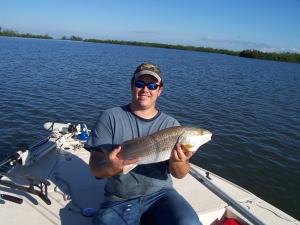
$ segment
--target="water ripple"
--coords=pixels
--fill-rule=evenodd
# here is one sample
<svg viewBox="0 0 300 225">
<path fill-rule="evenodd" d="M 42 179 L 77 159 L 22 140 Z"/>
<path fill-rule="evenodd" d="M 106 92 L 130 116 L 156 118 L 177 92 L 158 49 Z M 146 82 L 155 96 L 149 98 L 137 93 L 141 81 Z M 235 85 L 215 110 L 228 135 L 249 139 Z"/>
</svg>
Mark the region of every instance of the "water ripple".
<svg viewBox="0 0 300 225">
<path fill-rule="evenodd" d="M 125 46 L 52 40 L 43 40 L 12 38 L 0 38 L 0 75 L 2 79 L 0 97 L 1 108 L 0 117 L 0 153 L 3 158 L 6 153 L 15 151 L 20 143 L 29 144 L 45 135 L 41 125 L 48 121 L 71 122 L 85 122 L 90 128 L 101 111 L 110 107 L 127 104 L 130 99 L 130 79 L 137 64 L 148 60 L 160 65 L 165 77 L 165 89 L 159 103 L 159 108 L 177 118 L 181 124 L 206 128 L 212 131 L 214 135 L 212 141 L 201 148 L 192 159 L 193 162 L 239 184 L 298 218 L 300 214 L 299 199 L 300 153 L 300 65 L 296 64 L 241 58 L 217 54 L 132 46 Z"/>
</svg>

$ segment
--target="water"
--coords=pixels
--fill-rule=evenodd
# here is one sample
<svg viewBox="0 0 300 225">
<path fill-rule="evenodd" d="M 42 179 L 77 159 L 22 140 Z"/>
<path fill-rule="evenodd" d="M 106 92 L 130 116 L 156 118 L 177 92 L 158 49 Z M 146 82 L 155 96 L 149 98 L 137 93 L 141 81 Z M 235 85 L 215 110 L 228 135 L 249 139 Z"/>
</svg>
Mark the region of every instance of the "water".
<svg viewBox="0 0 300 225">
<path fill-rule="evenodd" d="M 300 64 L 295 64 L 242 58 L 217 54 L 132 46 L 126 46 L 51 40 L 44 40 L 13 38 L 0 38 L 0 107 L 0 158 L 16 150 L 21 143 L 30 144 L 47 134 L 41 127 L 46 121 L 69 122 L 84 122 L 91 127 L 99 113 L 104 109 L 115 106 L 127 104 L 130 98 L 130 78 L 136 66 L 142 62 L 149 61 L 159 64 L 165 76 L 165 90 L 159 102 L 159 108 L 178 119 L 183 125 L 190 125 L 210 129 L 214 134 L 212 141 L 204 146 L 192 159 L 194 163 L 228 179 L 242 186 L 300 220 L 300 108 Z"/>
</svg>

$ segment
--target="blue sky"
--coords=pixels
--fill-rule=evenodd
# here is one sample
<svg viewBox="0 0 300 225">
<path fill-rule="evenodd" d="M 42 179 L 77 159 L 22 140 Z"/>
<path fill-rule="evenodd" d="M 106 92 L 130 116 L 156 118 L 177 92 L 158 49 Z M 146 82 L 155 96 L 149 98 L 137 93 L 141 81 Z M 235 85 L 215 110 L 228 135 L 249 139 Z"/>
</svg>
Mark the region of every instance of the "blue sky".
<svg viewBox="0 0 300 225">
<path fill-rule="evenodd" d="M 199 46 L 237 50 L 248 49 L 256 49 L 264 51 L 295 51 L 300 53 L 300 0 L 167 0 L 64 0 L 0 0 L 0 26 L 22 32 L 27 32 L 35 34 L 48 34 L 56 38 L 64 36 L 75 35 L 87 38 L 109 39 L 152 42 Z"/>
</svg>

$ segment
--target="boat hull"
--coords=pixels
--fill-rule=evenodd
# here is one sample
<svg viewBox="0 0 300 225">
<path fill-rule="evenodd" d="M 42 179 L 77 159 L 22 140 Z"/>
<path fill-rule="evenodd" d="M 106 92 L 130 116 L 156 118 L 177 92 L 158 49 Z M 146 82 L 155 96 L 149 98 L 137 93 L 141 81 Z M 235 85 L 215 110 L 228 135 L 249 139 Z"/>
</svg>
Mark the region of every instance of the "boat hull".
<svg viewBox="0 0 300 225">
<path fill-rule="evenodd" d="M 13 225 L 26 224 L 36 225 L 49 224 L 73 225 L 92 224 L 92 218 L 84 212 L 91 212 L 98 209 L 103 200 L 104 192 L 105 179 L 97 179 L 93 177 L 89 169 L 88 164 L 90 153 L 83 148 L 84 143 L 74 135 L 66 133 L 61 134 L 57 133 L 55 138 L 49 140 L 51 146 L 56 145 L 56 148 L 46 154 L 36 162 L 27 166 L 17 165 L 5 176 L 1 179 L 16 183 L 23 186 L 28 186 L 28 180 L 21 178 L 29 175 L 40 179 L 44 179 L 50 182 L 47 191 L 47 195 L 51 203 L 50 205 L 37 196 L 23 191 L 10 188 L 0 185 L 0 194 L 7 194 L 23 199 L 22 204 L 17 204 L 13 202 L 5 200 L 1 200 L 1 209 L 0 211 L 1 223 Z M 255 224 L 250 221 L 230 203 L 203 184 L 200 179 L 195 179 L 195 174 L 207 177 L 207 171 L 204 169 L 192 164 L 193 174 L 189 174 L 183 179 L 177 179 L 173 178 L 174 186 L 190 203 L 198 214 L 203 225 L 213 225 L 223 224 L 226 218 L 235 218 L 243 224 Z M 287 224 L 300 225 L 300 222 L 246 190 L 232 183 L 227 180 L 209 172 L 209 180 L 215 186 L 234 199 L 237 203 L 264 224 L 277 225 Z M 62 135 L 58 139 L 57 135 Z"/>
</svg>

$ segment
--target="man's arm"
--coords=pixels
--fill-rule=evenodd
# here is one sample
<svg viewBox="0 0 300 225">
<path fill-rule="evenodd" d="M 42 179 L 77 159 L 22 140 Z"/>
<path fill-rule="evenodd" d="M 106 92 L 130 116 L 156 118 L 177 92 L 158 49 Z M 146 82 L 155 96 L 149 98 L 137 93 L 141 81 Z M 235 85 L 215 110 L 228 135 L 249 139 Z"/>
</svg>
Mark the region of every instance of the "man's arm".
<svg viewBox="0 0 300 225">
<path fill-rule="evenodd" d="M 190 169 L 189 159 L 191 158 L 194 153 L 193 152 L 183 151 L 180 145 L 176 145 L 172 152 L 171 159 L 170 157 L 169 164 L 169 169 L 171 174 L 176 178 L 180 179 L 186 176 Z"/>
<path fill-rule="evenodd" d="M 100 178 L 107 178 L 115 175 L 123 171 L 124 166 L 128 165 L 133 164 L 139 161 L 139 159 L 122 160 L 122 159 L 118 157 L 118 154 L 121 150 L 121 146 L 119 146 L 111 151 L 108 155 L 109 156 L 106 156 L 103 149 L 99 151 L 91 151 L 90 159 L 89 162 L 89 166 L 92 173 L 95 177 Z"/>
</svg>

